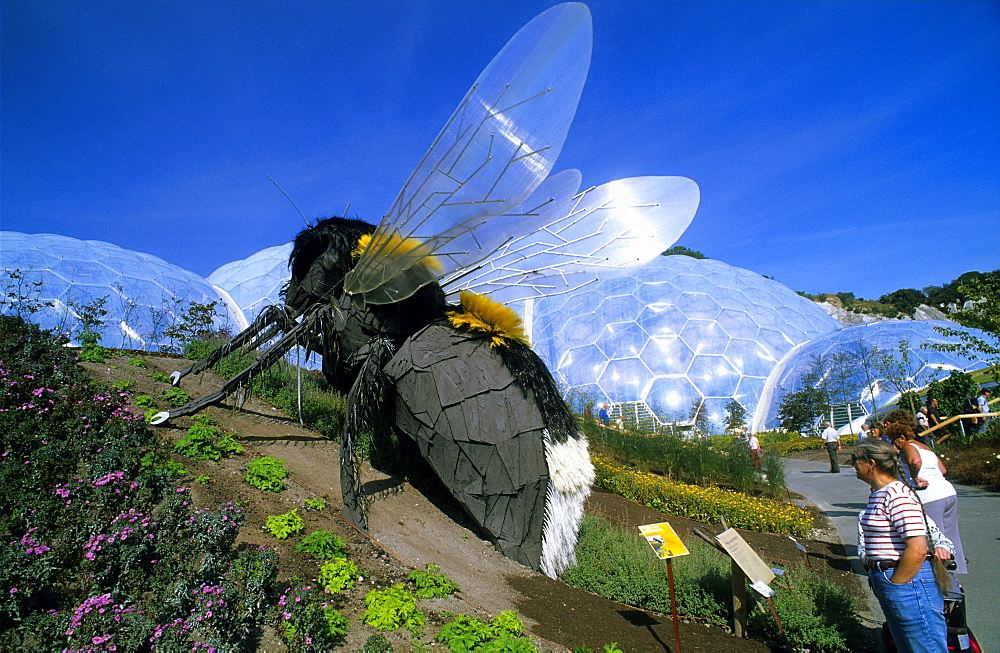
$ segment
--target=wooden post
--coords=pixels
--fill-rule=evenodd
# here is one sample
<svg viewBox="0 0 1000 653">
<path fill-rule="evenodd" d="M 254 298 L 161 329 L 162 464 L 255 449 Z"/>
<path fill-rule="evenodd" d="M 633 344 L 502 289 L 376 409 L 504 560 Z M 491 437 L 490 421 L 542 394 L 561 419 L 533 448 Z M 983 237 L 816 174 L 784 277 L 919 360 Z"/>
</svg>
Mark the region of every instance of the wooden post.
<svg viewBox="0 0 1000 653">
<path fill-rule="evenodd" d="M 680 653 L 681 649 L 681 644 L 679 628 L 679 621 L 676 608 L 676 599 L 674 585 L 674 581 L 672 565 L 672 559 L 667 557 L 668 583 L 670 596 L 671 612 L 673 623 L 675 642 L 675 653 Z"/>
<path fill-rule="evenodd" d="M 746 635 L 748 611 L 747 578 L 744 572 L 735 560 L 731 558 L 731 569 L 733 604 L 733 615 L 732 626 L 734 635 L 743 639 Z"/>
</svg>

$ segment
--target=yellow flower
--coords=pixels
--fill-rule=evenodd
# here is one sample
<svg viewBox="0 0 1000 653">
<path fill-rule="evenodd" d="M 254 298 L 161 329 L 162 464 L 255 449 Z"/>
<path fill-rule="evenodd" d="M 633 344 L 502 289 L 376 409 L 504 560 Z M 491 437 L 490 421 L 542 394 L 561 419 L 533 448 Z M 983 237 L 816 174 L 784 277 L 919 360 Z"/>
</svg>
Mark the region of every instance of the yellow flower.
<svg viewBox="0 0 1000 653">
<path fill-rule="evenodd" d="M 482 295 L 468 291 L 461 291 L 460 296 L 461 311 L 451 311 L 446 314 L 452 327 L 489 336 L 491 346 L 506 345 L 508 341 L 515 340 L 529 345 L 521 320 L 513 310 Z"/>
</svg>

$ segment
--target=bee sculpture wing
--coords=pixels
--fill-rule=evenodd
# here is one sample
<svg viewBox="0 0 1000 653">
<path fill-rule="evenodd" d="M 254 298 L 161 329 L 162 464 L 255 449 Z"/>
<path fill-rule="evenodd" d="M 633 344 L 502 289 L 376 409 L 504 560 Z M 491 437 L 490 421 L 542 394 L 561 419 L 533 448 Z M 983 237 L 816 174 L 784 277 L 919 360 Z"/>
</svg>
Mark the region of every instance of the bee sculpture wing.
<svg viewBox="0 0 1000 653">
<path fill-rule="evenodd" d="M 576 110 L 589 67 L 592 43 L 591 15 L 585 5 L 571 2 L 551 7 L 520 29 L 479 76 L 400 192 L 353 269 L 345 276 L 344 289 L 353 294 L 361 294 L 368 303 L 385 304 L 405 299 L 441 273 L 457 269 L 486 253 L 449 245 L 500 215 L 517 223 L 516 207 L 520 207 L 551 171 L 560 152 Z"/>
<path fill-rule="evenodd" d="M 507 302 L 562 293 L 579 287 L 596 279 L 623 275 L 651 260 L 672 245 L 688 227 L 698 207 L 700 195 L 697 183 L 683 177 L 638 177 L 613 181 L 561 200 L 552 200 L 534 219 L 539 227 L 502 245 L 493 256 L 470 268 L 443 278 L 441 284 L 449 294 L 467 288 Z"/>
</svg>

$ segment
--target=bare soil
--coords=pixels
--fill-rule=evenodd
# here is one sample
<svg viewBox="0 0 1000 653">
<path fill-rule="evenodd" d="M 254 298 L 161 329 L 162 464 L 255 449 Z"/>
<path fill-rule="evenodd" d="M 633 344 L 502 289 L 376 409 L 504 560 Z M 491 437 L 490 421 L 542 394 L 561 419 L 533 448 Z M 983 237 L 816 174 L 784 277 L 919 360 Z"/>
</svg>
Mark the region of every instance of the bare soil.
<svg viewBox="0 0 1000 653">
<path fill-rule="evenodd" d="M 268 545 L 280 552 L 280 585 L 316 579 L 320 563 L 313 557 L 293 551 L 299 537 L 277 540 L 263 526 L 267 517 L 297 509 L 306 522 L 306 533 L 323 528 L 347 540 L 349 557 L 363 570 L 364 578 L 337 606 L 352 622 L 342 650 L 358 651 L 377 631 L 360 621 L 366 592 L 403 581 L 409 571 L 432 562 L 460 587 L 460 593 L 447 599 L 422 600 L 419 607 L 429 616 L 424 636 L 417 641 L 403 630 L 383 634 L 396 652 L 426 647 L 445 648 L 432 642 L 433 634 L 457 612 L 489 618 L 504 610 L 516 610 L 540 651 L 559 651 L 587 647 L 596 651 L 613 642 L 626 652 L 675 650 L 673 624 L 669 616 L 647 612 L 593 595 L 532 571 L 498 554 L 439 487 L 417 487 L 369 468 L 362 470 L 367 489 L 378 494 L 370 510 L 368 533 L 359 531 L 340 516 L 339 446 L 252 396 L 237 410 L 231 402 L 205 410 L 224 430 L 236 433 L 246 452 L 216 461 L 198 461 L 174 455 L 190 473 L 178 482 L 190 487 L 194 507 L 209 507 L 231 501 L 241 504 L 247 517 L 238 541 L 253 545 Z M 167 374 L 188 364 L 184 359 L 117 351 L 105 364 L 83 364 L 96 379 L 108 383 L 131 379 L 134 393 L 156 397 L 170 385 L 149 379 L 152 372 Z M 633 504 L 616 495 L 595 490 L 586 508 L 627 526 L 668 521 L 683 539 L 692 538 L 692 529 L 705 525 Z M 813 539 L 799 541 L 808 551 L 808 563 L 855 592 L 859 587 L 835 533 L 828 526 L 817 529 Z M 685 651 L 769 651 L 768 644 L 735 637 L 722 628 L 695 623 L 680 623 L 680 639 Z M 290 473 L 287 490 L 279 493 L 262 492 L 242 481 L 247 462 L 264 454 L 284 460 Z M 764 559 L 779 565 L 805 559 L 788 537 L 742 531 L 743 536 Z M 211 372 L 182 380 L 181 387 L 193 396 L 201 396 L 221 386 L 222 378 Z M 192 421 L 181 417 L 159 428 L 168 443 L 181 437 Z M 284 647 L 272 631 L 264 630 L 258 651 L 284 651 Z M 328 506 L 322 511 L 304 509 L 303 499 L 322 497 Z M 146 369 L 129 366 L 126 361 L 139 355 L 149 364 Z M 723 530 L 716 524 L 704 528 L 713 535 Z"/>
</svg>

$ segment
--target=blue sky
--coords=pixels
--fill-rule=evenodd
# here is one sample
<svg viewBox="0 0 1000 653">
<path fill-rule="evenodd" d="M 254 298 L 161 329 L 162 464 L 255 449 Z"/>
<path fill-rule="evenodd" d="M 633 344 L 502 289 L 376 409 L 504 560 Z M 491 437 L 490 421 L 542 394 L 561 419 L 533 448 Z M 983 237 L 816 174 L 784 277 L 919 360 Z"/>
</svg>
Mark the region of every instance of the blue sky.
<svg viewBox="0 0 1000 653">
<path fill-rule="evenodd" d="M 101 240 L 152 254 L 205 276 L 223 264 L 290 240 L 304 225 L 296 211 L 266 177 L 273 175 L 310 220 L 344 212 L 376 223 L 478 73 L 521 26 L 553 3 L 473 0 L 314 2 L 52 2 L 48 0 L 2 0 L 2 229 Z M 589 1 L 594 23 L 594 56 L 578 112 L 555 170 L 580 168 L 586 187 L 629 175 L 683 175 L 698 182 L 702 196 L 699 212 L 678 243 L 810 293 L 845 291 L 870 299 L 896 289 L 945 283 L 965 271 L 1000 268 L 1000 2 L 653 2 Z"/>
</svg>

